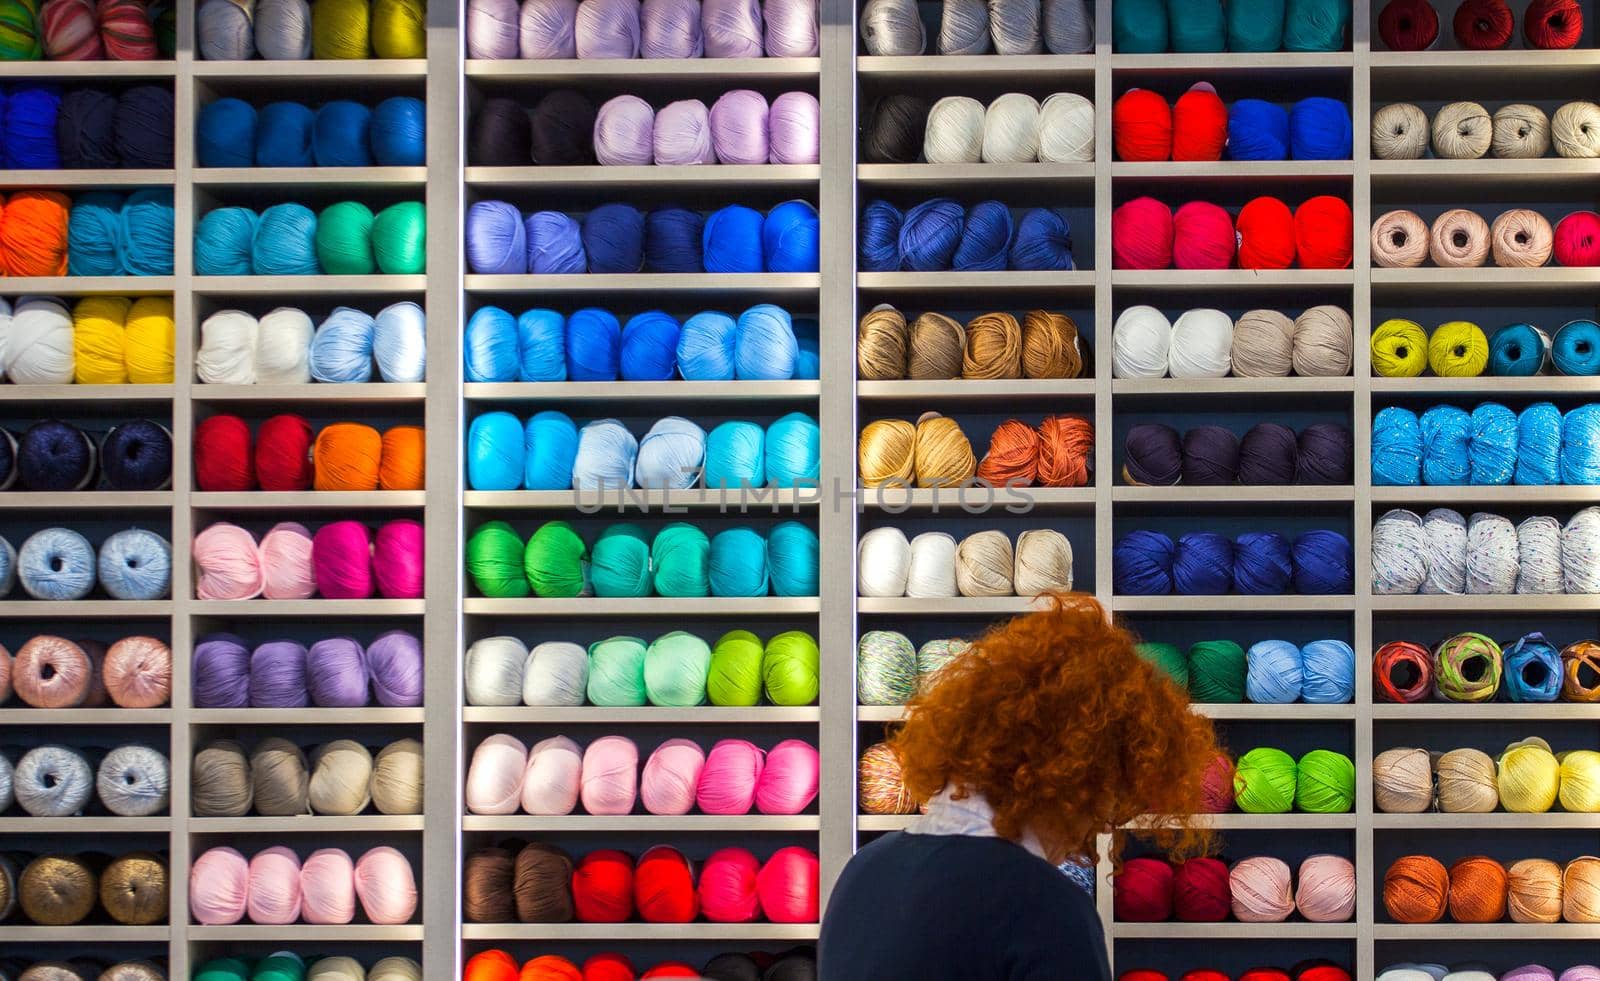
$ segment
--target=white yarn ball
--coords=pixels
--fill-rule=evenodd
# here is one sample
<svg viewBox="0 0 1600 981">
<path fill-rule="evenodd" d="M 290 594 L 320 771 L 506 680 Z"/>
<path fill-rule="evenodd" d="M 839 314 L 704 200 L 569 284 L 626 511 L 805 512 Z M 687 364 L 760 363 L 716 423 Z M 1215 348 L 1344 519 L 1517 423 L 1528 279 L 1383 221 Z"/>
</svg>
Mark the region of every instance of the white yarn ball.
<svg viewBox="0 0 1600 981">
<path fill-rule="evenodd" d="M 571 814 L 577 805 L 581 780 L 582 750 L 571 738 L 557 735 L 540 741 L 529 750 L 522 782 L 521 805 L 523 812 L 532 815 L 559 816 Z"/>
<path fill-rule="evenodd" d="M 468 705 L 481 706 L 512 706 L 522 702 L 524 665 L 528 658 L 527 648 L 519 639 L 508 636 L 495 636 L 481 639 L 470 646 L 465 655 L 464 678 L 465 697 Z"/>
<path fill-rule="evenodd" d="M 278 307 L 258 320 L 254 363 L 255 379 L 258 384 L 306 384 L 310 382 L 309 351 L 315 328 L 311 319 L 304 311 L 290 307 Z"/>
<path fill-rule="evenodd" d="M 956 540 L 948 534 L 933 531 L 916 535 L 910 542 L 910 557 L 905 596 L 921 598 L 945 598 L 957 596 L 955 569 Z"/>
<path fill-rule="evenodd" d="M 1563 105 L 1551 116 L 1551 137 L 1558 156 L 1565 158 L 1591 158 L 1600 157 L 1600 105 L 1586 101 L 1575 101 Z"/>
<path fill-rule="evenodd" d="M 1589 594 L 1600 593 L 1600 507 L 1588 507 L 1576 513 L 1564 527 L 1561 539 L 1562 565 L 1566 594 Z"/>
<path fill-rule="evenodd" d="M 1517 525 L 1519 568 L 1516 590 L 1518 594 L 1561 594 L 1565 588 L 1562 565 L 1562 525 L 1555 517 L 1546 515 L 1529 517 Z"/>
<path fill-rule="evenodd" d="M 201 383 L 247 385 L 256 383 L 256 355 L 259 325 L 255 317 L 240 310 L 222 310 L 208 317 L 201 325 L 201 343 L 196 355 L 197 374 Z"/>
<path fill-rule="evenodd" d="M 1467 534 L 1467 593 L 1498 595 L 1514 593 L 1518 575 L 1519 562 L 1516 530 L 1509 520 L 1499 515 L 1476 513 L 1469 519 Z"/>
<path fill-rule="evenodd" d="M 12 307 L 4 298 L 0 296 L 0 380 L 4 380 L 6 376 L 6 369 L 8 362 L 8 346 L 12 328 Z"/>
<path fill-rule="evenodd" d="M 1093 103 L 1081 95 L 1063 92 L 1050 95 L 1040 107 L 1040 132 L 1039 161 L 1053 163 L 1093 162 L 1095 152 L 1095 124 Z"/>
<path fill-rule="evenodd" d="M 1428 574 L 1426 543 L 1422 519 L 1413 512 L 1403 509 L 1394 509 L 1382 515 L 1373 527 L 1371 549 L 1373 593 L 1381 595 L 1409 595 L 1419 592 Z"/>
<path fill-rule="evenodd" d="M 477 746 L 472 755 L 465 783 L 464 800 L 469 813 L 484 815 L 511 814 L 516 812 L 520 804 L 522 780 L 527 766 L 527 747 L 512 735 L 502 733 L 490 736 Z"/>
<path fill-rule="evenodd" d="M 1161 378 L 1167 375 L 1172 333 L 1172 325 L 1160 311 L 1151 306 L 1138 305 L 1127 308 L 1118 318 L 1113 328 L 1113 378 Z"/>
<path fill-rule="evenodd" d="M 1036 161 L 1039 155 L 1040 141 L 1040 104 L 1032 97 L 1022 93 L 1005 93 L 991 102 L 985 113 L 981 151 L 983 161 L 993 163 L 1026 163 Z"/>
<path fill-rule="evenodd" d="M 593 134 L 593 145 L 598 163 L 605 166 L 644 166 L 653 163 L 653 134 L 655 122 L 655 112 L 648 102 L 634 95 L 619 95 L 605 102 L 596 113 Z"/>
<path fill-rule="evenodd" d="M 986 109 L 978 100 L 962 96 L 952 96 L 939 99 L 929 111 L 925 133 L 924 156 L 927 162 L 941 164 L 967 164 L 980 162 L 982 158 Z"/>
<path fill-rule="evenodd" d="M 1233 320 L 1225 313 L 1217 309 L 1197 308 L 1185 312 L 1172 324 L 1167 361 L 1172 378 L 1194 377 L 1213 378 L 1227 377 L 1231 369 L 1231 354 L 1233 338 Z"/>
<path fill-rule="evenodd" d="M 981 55 L 990 53 L 989 15 L 986 0 L 943 0 L 938 41 L 938 50 L 941 55 Z"/>
<path fill-rule="evenodd" d="M 1420 592 L 1425 594 L 1444 595 L 1460 595 L 1466 592 L 1467 524 L 1460 512 L 1449 509 L 1438 508 L 1430 510 L 1423 518 L 1424 555 L 1429 571 Z"/>
<path fill-rule="evenodd" d="M 581 645 L 570 642 L 544 642 L 535 646 L 528 655 L 525 663 L 521 695 L 523 704 L 533 706 L 579 706 L 585 703 L 589 665 L 587 651 Z"/>
<path fill-rule="evenodd" d="M 676 166 L 714 164 L 716 160 L 708 107 L 697 98 L 671 102 L 656 114 L 653 136 L 653 148 L 655 163 L 665 166 Z"/>
<path fill-rule="evenodd" d="M 52 297 L 19 297 L 12 314 L 6 353 L 8 378 L 16 384 L 68 384 L 73 381 L 75 364 L 72 318 L 66 307 Z"/>
<path fill-rule="evenodd" d="M 813 0 L 765 0 L 762 11 L 764 24 L 765 53 L 767 57 L 815 57 L 820 53 L 817 3 Z"/>
<path fill-rule="evenodd" d="M 913 56 L 923 54 L 926 44 L 926 33 L 915 0 L 868 0 L 859 13 L 859 29 L 868 54 L 875 56 Z"/>
<path fill-rule="evenodd" d="M 881 527 L 867 531 L 861 538 L 858 545 L 858 595 L 865 597 L 901 597 L 905 595 L 908 583 L 911 549 L 909 541 L 898 527 Z"/>
</svg>

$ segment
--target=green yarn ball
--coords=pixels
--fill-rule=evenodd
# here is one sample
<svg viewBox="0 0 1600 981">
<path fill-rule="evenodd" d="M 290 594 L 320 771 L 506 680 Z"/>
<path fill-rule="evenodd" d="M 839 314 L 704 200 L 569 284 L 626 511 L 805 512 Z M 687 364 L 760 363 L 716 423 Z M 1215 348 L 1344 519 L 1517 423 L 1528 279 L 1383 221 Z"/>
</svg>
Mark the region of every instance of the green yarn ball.
<svg viewBox="0 0 1600 981">
<path fill-rule="evenodd" d="M 710 542 L 705 533 L 692 525 L 679 522 L 666 525 L 657 534 L 651 546 L 651 557 L 654 568 L 653 584 L 659 596 L 678 598 L 705 597 L 710 595 L 709 572 Z"/>
<path fill-rule="evenodd" d="M 1319 749 L 1310 751 L 1300 758 L 1297 769 L 1297 782 L 1294 801 L 1297 810 L 1309 813 L 1333 814 L 1350 812 L 1353 808 L 1355 796 L 1355 769 L 1352 759 L 1332 750 Z"/>
<path fill-rule="evenodd" d="M 374 217 L 372 228 L 372 248 L 378 269 L 383 273 L 393 275 L 419 275 L 426 271 L 426 216 L 424 206 L 418 202 L 402 202 L 383 209 Z"/>
<path fill-rule="evenodd" d="M 769 700 L 778 706 L 800 706 L 812 704 L 818 696 L 820 660 L 817 642 L 809 633 L 797 630 L 784 632 L 772 638 L 767 644 L 763 664 L 763 679 Z"/>
<path fill-rule="evenodd" d="M 650 559 L 650 545 L 643 529 L 633 524 L 617 524 L 609 527 L 600 534 L 591 551 L 590 576 L 595 595 L 599 597 L 648 597 L 651 592 Z"/>
<path fill-rule="evenodd" d="M 708 574 L 711 594 L 720 597 L 758 597 L 768 595 L 768 559 L 766 539 L 758 532 L 748 527 L 734 527 L 717 533 L 711 540 L 708 563 Z"/>
<path fill-rule="evenodd" d="M 1279 749 L 1262 747 L 1252 750 L 1240 757 L 1235 766 L 1234 781 L 1236 804 L 1244 813 L 1288 813 L 1296 800 L 1297 765 L 1293 757 Z"/>
<path fill-rule="evenodd" d="M 506 522 L 497 520 L 484 524 L 469 537 L 466 548 L 466 562 L 468 572 L 481 595 L 492 598 L 522 598 L 530 595 L 530 587 L 524 568 L 524 543 L 515 530 Z"/>
<path fill-rule="evenodd" d="M 925 643 L 917 651 L 918 691 L 927 691 L 935 680 L 938 673 L 948 664 L 969 650 L 971 646 L 969 642 L 958 638 L 933 639 Z"/>
<path fill-rule="evenodd" d="M 707 699 L 707 682 L 712 656 L 711 648 L 699 637 L 683 631 L 673 631 L 663 635 L 650 644 L 645 654 L 644 679 L 648 701 L 653 705 L 671 707 L 690 707 L 704 704 Z"/>
<path fill-rule="evenodd" d="M 588 584 L 587 548 L 575 530 L 566 521 L 551 521 L 540 526 L 529 540 L 523 557 L 524 571 L 535 595 L 542 598 L 572 598 L 583 594 Z"/>
<path fill-rule="evenodd" d="M 218 958 L 204 963 L 194 972 L 193 981 L 247 981 L 250 977 L 250 967 L 245 961 L 235 958 Z"/>
<path fill-rule="evenodd" d="M 750 631 L 734 630 L 724 634 L 712 648 L 706 686 L 710 703 L 719 706 L 754 706 L 760 702 L 762 691 L 762 669 L 764 649 L 760 639 Z"/>
<path fill-rule="evenodd" d="M 371 275 L 377 270 L 372 241 L 374 217 L 369 208 L 359 202 L 345 201 L 328 206 L 319 214 L 314 240 L 317 257 L 325 273 L 331 275 Z"/>
<path fill-rule="evenodd" d="M 22 0 L 0 0 L 0 60 L 15 61 L 27 61 L 38 60 L 43 57 L 43 47 L 35 10 Z"/>
<path fill-rule="evenodd" d="M 269 956 L 258 962 L 251 981 L 303 981 L 306 975 L 305 963 L 295 954 L 288 952 L 280 952 Z"/>
<path fill-rule="evenodd" d="M 905 635 L 895 631 L 873 630 L 862 635 L 858 643 L 857 672 L 858 702 L 863 705 L 874 706 L 904 705 L 916 694 L 918 686 L 918 661 L 916 648 Z"/>
<path fill-rule="evenodd" d="M 646 644 L 641 638 L 627 636 L 616 636 L 596 642 L 589 647 L 589 671 L 586 696 L 592 705 L 608 707 L 637 707 L 647 704 L 647 692 L 645 680 Z"/>
<path fill-rule="evenodd" d="M 1181 688 L 1187 690 L 1189 686 L 1189 666 L 1187 657 L 1177 646 L 1166 643 L 1147 642 L 1135 645 L 1137 652 L 1145 659 L 1163 671 Z"/>
<path fill-rule="evenodd" d="M 1188 651 L 1188 687 L 1192 700 L 1201 703 L 1240 703 L 1245 699 L 1247 666 L 1246 652 L 1241 646 L 1231 640 L 1211 640 L 1195 643 Z"/>
<path fill-rule="evenodd" d="M 175 56 L 176 46 L 176 4 L 162 0 L 150 7 L 158 50 L 162 58 L 171 58 Z"/>
</svg>

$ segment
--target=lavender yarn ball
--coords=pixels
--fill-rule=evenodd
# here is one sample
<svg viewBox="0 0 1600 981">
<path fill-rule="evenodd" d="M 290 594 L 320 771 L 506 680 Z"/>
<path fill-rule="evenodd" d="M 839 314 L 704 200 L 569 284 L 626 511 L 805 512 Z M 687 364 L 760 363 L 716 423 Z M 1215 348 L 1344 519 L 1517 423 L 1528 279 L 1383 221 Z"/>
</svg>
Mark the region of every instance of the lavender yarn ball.
<svg viewBox="0 0 1600 981">
<path fill-rule="evenodd" d="M 543 211 L 529 216 L 525 222 L 529 272 L 539 275 L 581 274 L 587 272 L 587 258 L 583 245 L 581 227 L 575 219 L 561 212 Z"/>
<path fill-rule="evenodd" d="M 600 164 L 606 166 L 644 166 L 653 163 L 654 128 L 656 124 L 656 113 L 649 103 L 634 95 L 621 95 L 607 101 L 596 114 L 593 136 L 595 155 Z"/>
<path fill-rule="evenodd" d="M 279 640 L 260 644 L 250 656 L 250 703 L 253 708 L 295 708 L 310 705 L 307 683 L 307 649 L 291 640 Z"/>
<path fill-rule="evenodd" d="M 768 130 L 770 109 L 766 99 L 760 93 L 745 89 L 730 91 L 719 97 L 710 109 L 710 122 L 717 159 L 724 164 L 735 165 L 767 164 L 769 157 Z"/>
<path fill-rule="evenodd" d="M 765 0 L 762 13 L 765 24 L 765 48 L 767 57 L 816 57 L 819 53 L 819 44 L 817 0 Z"/>
<path fill-rule="evenodd" d="M 643 0 L 640 16 L 640 54 L 645 59 L 671 59 L 700 58 L 704 52 L 700 2 L 696 0 Z"/>
<path fill-rule="evenodd" d="M 758 58 L 763 56 L 762 19 L 757 0 L 702 0 L 702 25 L 705 55 L 710 58 Z"/>
<path fill-rule="evenodd" d="M 768 115 L 768 131 L 769 159 L 772 164 L 817 164 L 820 159 L 820 106 L 816 97 L 806 92 L 789 92 L 781 95 L 772 101 Z"/>
<path fill-rule="evenodd" d="M 640 51 L 640 0 L 582 0 L 577 9 L 575 27 L 576 54 L 579 59 L 637 58 Z"/>
<path fill-rule="evenodd" d="M 194 708 L 244 708 L 250 705 L 250 683 L 251 655 L 242 638 L 232 634 L 220 633 L 203 638 L 195 647 L 192 664 L 192 681 Z"/>
<path fill-rule="evenodd" d="M 319 707 L 362 707 L 368 703 L 369 676 L 364 651 L 360 644 L 348 637 L 337 637 L 319 641 L 310 648 L 308 655 L 310 696 L 313 704 Z"/>
<path fill-rule="evenodd" d="M 663 166 L 682 166 L 716 164 L 716 157 L 712 140 L 709 110 L 698 98 L 669 103 L 656 115 L 653 142 L 655 164 Z"/>
<path fill-rule="evenodd" d="M 518 5 L 514 0 L 468 0 L 466 12 L 466 45 L 468 57 L 472 59 L 515 59 L 518 55 L 517 33 Z"/>
<path fill-rule="evenodd" d="M 518 42 L 521 59 L 572 59 L 578 56 L 576 42 L 577 0 L 538 0 L 523 4 L 518 24 Z"/>
<path fill-rule="evenodd" d="M 406 631 L 397 629 L 383 633 L 366 647 L 367 666 L 378 705 L 394 707 L 412 707 L 421 705 L 423 700 L 424 674 L 422 644 L 417 637 Z"/>
</svg>

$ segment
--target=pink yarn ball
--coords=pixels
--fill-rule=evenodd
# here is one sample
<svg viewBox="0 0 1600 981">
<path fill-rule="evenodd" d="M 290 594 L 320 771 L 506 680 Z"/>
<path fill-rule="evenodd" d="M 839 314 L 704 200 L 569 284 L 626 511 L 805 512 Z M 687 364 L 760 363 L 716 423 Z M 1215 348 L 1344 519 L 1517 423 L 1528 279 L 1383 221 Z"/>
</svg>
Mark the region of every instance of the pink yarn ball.
<svg viewBox="0 0 1600 981">
<path fill-rule="evenodd" d="M 189 904 L 192 917 L 201 925 L 227 925 L 238 923 L 246 914 L 250 870 L 249 863 L 239 851 L 230 847 L 217 847 L 205 851 L 192 862 L 189 878 Z"/>
<path fill-rule="evenodd" d="M 12 691 L 12 660 L 10 654 L 4 646 L 0 644 L 0 706 L 4 705 L 10 698 Z"/>
<path fill-rule="evenodd" d="M 1193 201 L 1182 205 L 1173 216 L 1173 265 L 1179 269 L 1206 270 L 1228 269 L 1232 263 L 1235 250 L 1235 232 L 1233 220 L 1226 209 L 1208 202 Z"/>
<path fill-rule="evenodd" d="M 583 0 L 578 6 L 575 22 L 575 46 L 579 59 L 638 58 L 640 45 L 640 19 L 639 0 Z"/>
<path fill-rule="evenodd" d="M 632 740 L 621 736 L 605 736 L 591 743 L 583 755 L 581 771 L 581 799 L 586 811 L 593 815 L 624 815 L 632 812 L 637 795 L 639 760 L 637 746 Z"/>
<path fill-rule="evenodd" d="M 302 901 L 300 880 L 301 865 L 297 855 L 288 847 L 274 846 L 257 853 L 249 862 L 247 911 L 251 921 L 258 924 L 282 925 L 294 923 L 300 916 Z"/>
<path fill-rule="evenodd" d="M 761 865 L 754 855 L 742 848 L 724 848 L 712 854 L 702 866 L 697 888 L 701 910 L 708 921 L 720 923 L 739 923 L 755 921 L 759 912 L 757 885 Z"/>
<path fill-rule="evenodd" d="M 514 59 L 518 56 L 517 32 L 518 4 L 513 0 L 468 0 L 465 20 L 467 57 L 474 59 Z"/>
<path fill-rule="evenodd" d="M 98 60 L 105 58 L 94 4 L 86 0 L 47 0 L 39 11 L 38 22 L 46 58 L 53 61 L 71 61 Z"/>
<path fill-rule="evenodd" d="M 415 912 L 419 899 L 412 864 L 397 850 L 388 846 L 378 846 L 367 851 L 355 865 L 353 874 L 354 890 L 367 917 L 372 923 L 380 925 L 395 925 L 409 923 Z"/>
<path fill-rule="evenodd" d="M 1557 981 L 1556 975 L 1549 969 L 1541 965 L 1530 964 L 1516 968 L 1501 976 L 1500 981 Z M 1562 975 L 1562 981 L 1575 981 L 1579 976 L 1575 975 L 1573 979 L 1567 979 L 1568 971 Z M 1600 978 L 1600 971 L 1587 980 L 1591 981 L 1595 978 Z M 1581 970 L 1581 968 L 1575 968 L 1571 970 Z"/>
<path fill-rule="evenodd" d="M 1168 206 L 1152 198 L 1142 197 L 1128 201 L 1115 209 L 1112 216 L 1112 235 L 1113 269 L 1147 270 L 1166 269 L 1172 265 L 1174 240 L 1174 218 Z"/>
<path fill-rule="evenodd" d="M 685 815 L 694 807 L 699 779 L 705 763 L 705 755 L 697 744 L 687 739 L 669 739 L 656 748 L 649 757 L 643 769 L 640 792 L 640 798 L 647 812 L 659 815 Z"/>
<path fill-rule="evenodd" d="M 529 752 L 522 782 L 521 799 L 522 810 L 527 814 L 557 816 L 571 814 L 576 807 L 580 792 L 583 753 L 575 741 L 564 736 L 554 736 L 536 743 Z"/>
<path fill-rule="evenodd" d="M 318 530 L 313 537 L 313 561 L 318 590 L 325 599 L 365 599 L 373 596 L 372 545 L 369 530 L 360 521 L 346 520 L 331 523 Z"/>
<path fill-rule="evenodd" d="M 1600 967 L 1592 965 L 1576 965 L 1565 970 L 1560 976 L 1559 981 L 1600 981 Z"/>
<path fill-rule="evenodd" d="M 1566 216 L 1555 226 L 1553 253 L 1558 264 L 1567 267 L 1589 267 L 1600 266 L 1600 215 L 1593 211 L 1577 211 Z"/>
<path fill-rule="evenodd" d="M 755 803 L 759 813 L 773 815 L 792 815 L 801 813 L 817 798 L 820 764 L 818 750 L 813 746 L 799 739 L 788 739 L 779 743 L 769 751 L 755 788 Z"/>
<path fill-rule="evenodd" d="M 155 638 L 144 636 L 131 636 L 114 642 L 107 650 L 101 673 L 109 696 L 113 703 L 122 708 L 155 708 L 166 704 L 171 697 L 172 655 L 169 645 Z M 5 664 L 4 650 L 0 647 L 0 666 Z M 5 701 L 5 692 L 0 690 L 0 704 Z M 8 684 L 0 683 L 0 689 L 7 688 Z"/>
<path fill-rule="evenodd" d="M 527 766 L 527 748 L 521 741 L 508 734 L 495 734 L 487 738 L 474 750 L 467 774 L 464 795 L 466 807 L 472 814 L 497 815 L 515 813 L 520 802 L 523 776 Z"/>
<path fill-rule="evenodd" d="M 379 528 L 374 541 L 372 567 L 380 596 L 389 599 L 419 599 L 423 597 L 425 569 L 424 530 L 420 523 L 410 519 L 400 519 L 388 522 Z"/>
<path fill-rule="evenodd" d="M 520 56 L 524 59 L 569 59 L 577 57 L 576 36 L 577 0 L 539 0 L 524 3 L 520 15 L 518 30 Z"/>
<path fill-rule="evenodd" d="M 348 924 L 355 918 L 356 900 L 353 862 L 343 849 L 327 848 L 317 850 L 304 860 L 301 872 L 302 911 L 304 921 L 313 924 Z"/>
<path fill-rule="evenodd" d="M 1235 768 L 1233 762 L 1225 753 L 1219 752 L 1207 767 L 1203 775 L 1203 796 L 1207 813 L 1226 813 L 1232 810 L 1235 800 L 1234 778 Z"/>
<path fill-rule="evenodd" d="M 787 92 L 772 100 L 768 115 L 769 159 L 771 163 L 792 165 L 817 164 L 820 159 L 820 107 L 817 99 L 808 92 Z"/>
<path fill-rule="evenodd" d="M 766 97 L 752 90 L 730 90 L 717 99 L 710 109 L 709 117 L 716 156 L 721 163 L 729 165 L 754 165 L 767 163 L 770 155 L 768 126 L 770 110 Z"/>
<path fill-rule="evenodd" d="M 296 522 L 284 522 L 276 525 L 262 537 L 258 552 L 263 576 L 262 596 L 275 600 L 294 600 L 311 598 L 316 592 L 316 580 L 313 562 L 313 541 L 310 531 L 303 525 Z"/>
<path fill-rule="evenodd" d="M 777 923 L 812 923 L 818 921 L 819 899 L 818 858 L 811 850 L 791 845 L 777 851 L 760 870 L 757 877 L 757 893 L 761 909 L 769 921 Z"/>
<path fill-rule="evenodd" d="M 1291 885 L 1291 873 L 1286 863 L 1274 857 L 1249 857 L 1235 864 L 1230 871 L 1229 884 L 1232 908 L 1235 918 L 1242 922 L 1283 922 L 1294 912 L 1295 906 Z"/>
<path fill-rule="evenodd" d="M 1298 884 L 1295 898 L 1297 907 L 1306 919 L 1313 922 L 1344 922 L 1353 918 L 1356 898 L 1356 877 L 1354 867 L 1350 860 L 1336 855 L 1323 854 L 1310 856 L 1301 863 L 1297 876 Z"/>
<path fill-rule="evenodd" d="M 749 812 L 755 801 L 755 789 L 764 768 L 764 753 L 748 740 L 724 739 L 716 743 L 707 756 L 697 788 L 697 802 L 702 812 L 715 815 L 743 815 Z"/>
<path fill-rule="evenodd" d="M 193 540 L 192 553 L 197 572 L 196 593 L 199 600 L 246 600 L 259 596 L 264 586 L 264 575 L 255 537 L 248 530 L 227 522 L 219 522 L 202 530 Z"/>
</svg>

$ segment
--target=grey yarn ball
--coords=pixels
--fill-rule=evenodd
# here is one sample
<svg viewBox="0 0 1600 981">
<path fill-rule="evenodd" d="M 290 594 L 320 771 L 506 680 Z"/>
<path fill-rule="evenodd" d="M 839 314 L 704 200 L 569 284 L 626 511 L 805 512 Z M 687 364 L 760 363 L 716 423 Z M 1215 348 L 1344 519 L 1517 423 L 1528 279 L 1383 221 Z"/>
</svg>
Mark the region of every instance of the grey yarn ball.
<svg viewBox="0 0 1600 981">
<path fill-rule="evenodd" d="M 9 809 L 13 801 L 13 770 L 12 765 L 6 757 L 0 755 L 0 815 Z"/>
<path fill-rule="evenodd" d="M 310 5 L 304 0 L 257 0 L 254 22 L 255 47 L 262 58 L 268 60 L 304 60 L 310 58 L 312 49 Z"/>
<path fill-rule="evenodd" d="M 907 56 L 922 55 L 926 46 L 926 33 L 914 0 L 869 0 L 860 13 L 860 31 L 869 55 L 878 56 Z"/>
<path fill-rule="evenodd" d="M 13 779 L 15 797 L 19 805 L 32 817 L 64 817 L 80 813 L 89 800 L 94 788 L 94 771 L 81 753 L 68 747 L 57 745 L 44 745 L 29 751 L 16 764 Z"/>
<path fill-rule="evenodd" d="M 103 805 L 114 814 L 127 817 L 151 816 L 165 812 L 169 806 L 170 768 L 168 759 L 154 748 L 141 745 L 126 745 L 113 750 L 101 763 L 96 780 L 97 791 Z"/>
<path fill-rule="evenodd" d="M 938 46 L 939 53 L 943 55 L 978 55 L 990 53 L 990 37 L 988 8 L 985 0 L 945 0 L 941 19 Z"/>
<path fill-rule="evenodd" d="M 1092 5 L 1083 0 L 1043 0 L 1044 45 L 1047 51 L 1053 54 L 1077 54 L 1092 52 L 1094 44 L 1094 23 Z"/>
</svg>

